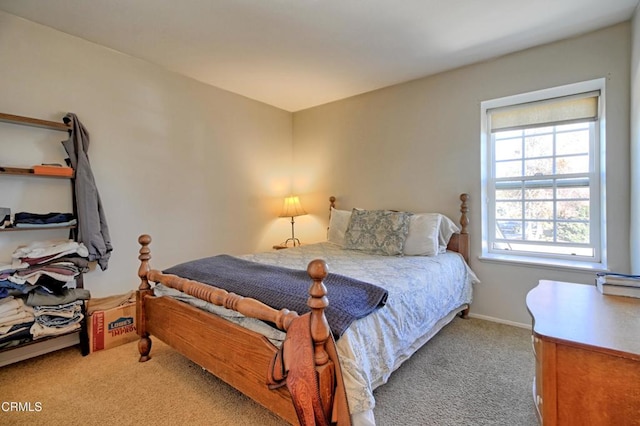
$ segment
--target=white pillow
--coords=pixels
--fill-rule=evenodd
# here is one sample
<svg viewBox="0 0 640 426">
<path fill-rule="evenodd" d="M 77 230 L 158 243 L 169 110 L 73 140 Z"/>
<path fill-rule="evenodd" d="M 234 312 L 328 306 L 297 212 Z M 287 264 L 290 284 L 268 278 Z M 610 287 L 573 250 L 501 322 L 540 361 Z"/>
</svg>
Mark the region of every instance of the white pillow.
<svg viewBox="0 0 640 426">
<path fill-rule="evenodd" d="M 403 251 L 405 255 L 416 256 L 433 256 L 439 253 L 439 246 L 441 215 L 436 213 L 411 214 L 409 225 L 409 231 L 404 246 Z"/>
<path fill-rule="evenodd" d="M 328 241 L 339 245 L 344 247 L 345 241 L 345 234 L 350 221 L 352 211 L 340 210 L 331 207 L 329 227 L 327 239 Z"/>
<path fill-rule="evenodd" d="M 432 256 L 437 254 L 446 252 L 448 243 L 452 235 L 460 231 L 459 226 L 453 221 L 445 215 L 438 213 L 420 213 L 418 214 L 413 214 L 410 219 L 409 232 L 406 239 L 403 251 L 405 255 Z"/>
<path fill-rule="evenodd" d="M 449 218 L 445 215 L 441 215 L 441 220 L 439 232 L 439 252 L 442 253 L 446 252 L 447 246 L 450 239 L 453 234 L 459 232 L 460 230 L 459 226 Z"/>
</svg>

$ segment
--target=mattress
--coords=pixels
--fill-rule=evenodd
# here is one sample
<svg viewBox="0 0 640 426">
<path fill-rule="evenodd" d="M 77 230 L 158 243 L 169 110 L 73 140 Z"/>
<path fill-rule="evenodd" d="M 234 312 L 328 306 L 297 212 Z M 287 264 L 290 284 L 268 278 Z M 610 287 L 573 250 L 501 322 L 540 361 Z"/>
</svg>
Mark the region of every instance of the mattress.
<svg viewBox="0 0 640 426">
<path fill-rule="evenodd" d="M 325 242 L 270 252 L 245 255 L 237 257 L 256 262 L 296 269 L 306 270 L 308 263 L 315 258 L 327 261 L 329 272 L 348 276 L 383 287 L 389 292 L 386 305 L 366 317 L 353 322 L 337 342 L 337 347 L 340 358 L 351 415 L 362 413 L 371 418 L 375 402 L 373 390 L 386 382 L 394 371 L 440 329 L 453 318 L 460 307 L 471 302 L 473 285 L 479 281 L 459 253 L 449 252 L 430 257 L 422 256 L 379 256 L 352 250 L 345 250 L 333 243 Z M 284 333 L 256 320 L 246 318 L 236 312 L 216 306 L 157 284 L 153 290 L 157 296 L 168 295 L 219 315 L 263 334 L 277 346 L 284 340 Z M 331 288 L 326 295 L 331 302 Z"/>
</svg>

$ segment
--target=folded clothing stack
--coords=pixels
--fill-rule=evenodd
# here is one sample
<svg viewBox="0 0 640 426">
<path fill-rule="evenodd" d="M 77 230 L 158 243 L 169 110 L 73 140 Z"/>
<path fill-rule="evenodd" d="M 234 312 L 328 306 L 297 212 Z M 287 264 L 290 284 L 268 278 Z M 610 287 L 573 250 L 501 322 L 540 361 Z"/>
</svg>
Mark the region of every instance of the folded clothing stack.
<svg viewBox="0 0 640 426">
<path fill-rule="evenodd" d="M 77 220 L 72 213 L 64 213 L 52 212 L 44 214 L 25 212 L 17 212 L 14 217 L 13 226 L 18 228 L 39 227 L 51 227 L 68 226 L 77 224 Z"/>
<path fill-rule="evenodd" d="M 76 288 L 76 279 L 78 275 L 89 270 L 88 251 L 83 244 L 70 240 L 36 241 L 26 246 L 18 247 L 12 255 L 12 264 L 0 265 L 0 348 L 16 345 L 33 339 L 64 334 L 79 329 L 84 318 L 84 300 L 90 300 L 90 291 Z M 17 323 L 6 323 L 2 321 L 2 310 L 11 310 L 11 321 L 23 320 Z"/>
<path fill-rule="evenodd" d="M 34 311 L 35 321 L 30 330 L 34 339 L 68 333 L 79 329 L 84 316 L 83 311 L 83 300 L 77 300 L 66 304 L 48 306 L 46 305 L 38 305 L 33 308 Z"/>
<path fill-rule="evenodd" d="M 0 348 L 9 347 L 31 340 L 31 327 L 35 321 L 35 316 L 31 307 L 27 306 L 22 299 L 9 296 L 0 299 Z"/>
</svg>

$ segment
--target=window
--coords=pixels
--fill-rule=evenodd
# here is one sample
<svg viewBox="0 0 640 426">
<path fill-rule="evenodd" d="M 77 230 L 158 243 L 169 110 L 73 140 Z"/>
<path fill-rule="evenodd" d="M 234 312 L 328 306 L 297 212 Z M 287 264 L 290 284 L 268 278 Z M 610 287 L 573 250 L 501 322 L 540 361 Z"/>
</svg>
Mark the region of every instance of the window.
<svg viewBox="0 0 640 426">
<path fill-rule="evenodd" d="M 604 78 L 551 89 L 482 102 L 482 157 L 483 207 L 482 216 L 483 258 L 596 269 L 606 268 L 604 177 Z"/>
</svg>

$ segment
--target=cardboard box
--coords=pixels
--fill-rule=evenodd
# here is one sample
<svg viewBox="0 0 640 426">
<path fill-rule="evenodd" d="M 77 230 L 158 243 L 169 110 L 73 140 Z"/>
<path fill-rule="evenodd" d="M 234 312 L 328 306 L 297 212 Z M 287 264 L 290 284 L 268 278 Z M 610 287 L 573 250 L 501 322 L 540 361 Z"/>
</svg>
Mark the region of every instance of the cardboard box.
<svg viewBox="0 0 640 426">
<path fill-rule="evenodd" d="M 136 303 L 127 303 L 127 304 L 106 310 L 96 310 L 89 316 L 87 325 L 89 338 L 90 353 L 118 346 L 138 339 L 139 338 L 136 332 Z"/>
</svg>

